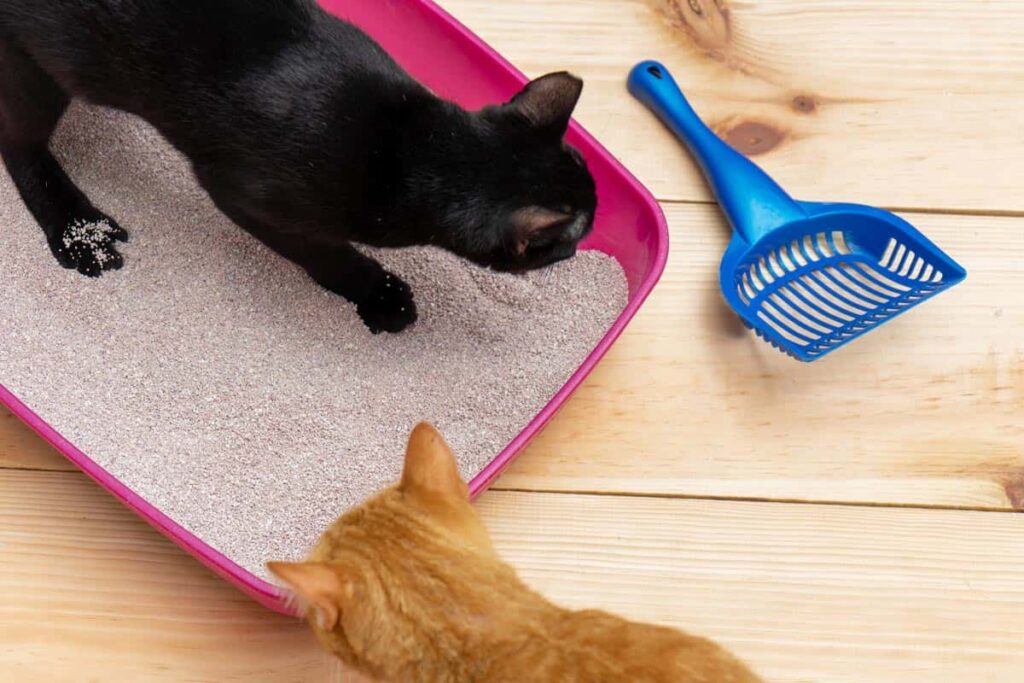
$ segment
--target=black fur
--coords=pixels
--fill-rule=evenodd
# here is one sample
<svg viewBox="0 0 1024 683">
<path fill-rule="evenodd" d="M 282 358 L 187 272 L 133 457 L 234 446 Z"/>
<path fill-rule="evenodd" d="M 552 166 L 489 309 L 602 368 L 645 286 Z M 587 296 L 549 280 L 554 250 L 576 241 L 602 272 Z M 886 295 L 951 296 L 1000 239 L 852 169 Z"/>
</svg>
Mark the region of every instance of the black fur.
<svg viewBox="0 0 1024 683">
<path fill-rule="evenodd" d="M 223 213 L 276 251 L 304 267 L 318 283 L 352 301 L 371 330 L 398 332 L 416 319 L 410 287 L 352 247 L 350 242 L 389 247 L 435 244 L 488 267 L 511 270 L 537 268 L 574 254 L 578 241 L 590 231 L 596 206 L 595 185 L 579 154 L 561 142 L 583 84 L 565 72 L 532 81 L 512 102 L 471 113 L 438 98 L 415 81 L 362 31 L 321 11 L 311 0 L 0 0 L 0 153 L 28 208 L 38 220 L 59 263 L 93 276 L 122 264 L 115 245 L 128 234 L 94 207 L 65 174 L 46 148 L 50 137 L 72 96 L 123 110 L 147 120 L 190 159 L 197 178 Z M 86 249 L 67 238 L 74 226 L 107 219 L 111 226 Z"/>
</svg>

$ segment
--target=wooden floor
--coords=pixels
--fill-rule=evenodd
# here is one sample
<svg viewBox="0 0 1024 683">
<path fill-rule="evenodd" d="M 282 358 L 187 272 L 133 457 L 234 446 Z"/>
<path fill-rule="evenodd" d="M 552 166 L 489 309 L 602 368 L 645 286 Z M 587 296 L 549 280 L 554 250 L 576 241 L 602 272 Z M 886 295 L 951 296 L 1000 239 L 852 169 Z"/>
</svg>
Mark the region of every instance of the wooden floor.
<svg viewBox="0 0 1024 683">
<path fill-rule="evenodd" d="M 630 329 L 563 412 L 480 504 L 505 554 L 531 583 L 567 605 L 598 606 L 712 635 L 737 650 L 771 681 L 793 683 L 1024 682 L 1024 361 L 1024 0 L 973 2 L 947 0 L 443 0 L 445 6 L 531 75 L 569 67 L 588 81 L 579 119 L 657 193 L 669 218 L 674 246 L 665 278 Z M 301 625 L 253 605 L 114 502 L 7 414 L 0 412 L 0 681 L 319 681 L 334 671 Z M 717 261 L 729 235 L 687 155 L 623 89 L 631 64 L 648 56 L 665 62 L 715 129 L 748 151 L 798 197 L 868 202 L 898 209 L 968 267 L 967 282 L 818 364 L 798 365 L 753 340 L 723 307 L 716 286 Z"/>
</svg>

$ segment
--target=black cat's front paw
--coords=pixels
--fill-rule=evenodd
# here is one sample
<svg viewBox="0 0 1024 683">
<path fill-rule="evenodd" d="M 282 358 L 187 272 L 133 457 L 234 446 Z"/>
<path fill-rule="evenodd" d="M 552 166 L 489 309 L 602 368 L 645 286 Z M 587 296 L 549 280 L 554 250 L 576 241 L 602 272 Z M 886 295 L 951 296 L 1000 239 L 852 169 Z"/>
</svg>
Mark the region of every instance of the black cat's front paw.
<svg viewBox="0 0 1024 683">
<path fill-rule="evenodd" d="M 383 277 L 369 295 L 357 305 L 358 314 L 372 333 L 377 334 L 384 331 L 392 333 L 400 332 L 417 320 L 417 312 L 411 288 L 399 278 L 386 272 Z"/>
<path fill-rule="evenodd" d="M 117 241 L 127 241 L 128 233 L 108 217 L 102 217 L 94 220 L 75 219 L 48 241 L 54 255 L 63 267 L 76 270 L 81 274 L 91 277 L 98 277 L 103 271 L 120 269 L 123 265 L 123 258 L 114 246 Z"/>
</svg>

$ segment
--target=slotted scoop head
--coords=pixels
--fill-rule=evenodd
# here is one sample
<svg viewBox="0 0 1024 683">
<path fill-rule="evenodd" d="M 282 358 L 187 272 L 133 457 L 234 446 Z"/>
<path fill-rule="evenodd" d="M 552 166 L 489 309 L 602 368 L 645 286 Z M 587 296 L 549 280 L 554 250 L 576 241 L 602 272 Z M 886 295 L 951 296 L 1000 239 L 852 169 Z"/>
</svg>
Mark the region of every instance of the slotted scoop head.
<svg viewBox="0 0 1024 683">
<path fill-rule="evenodd" d="M 629 91 L 654 111 L 685 142 L 699 164 L 735 231 L 720 268 L 720 282 L 725 298 L 748 326 L 781 350 L 803 361 L 814 361 L 966 278 L 966 271 L 906 221 L 887 211 L 857 204 L 803 202 L 792 199 L 767 174 L 716 136 L 694 113 L 664 65 L 649 60 L 636 66 L 629 76 Z"/>
</svg>

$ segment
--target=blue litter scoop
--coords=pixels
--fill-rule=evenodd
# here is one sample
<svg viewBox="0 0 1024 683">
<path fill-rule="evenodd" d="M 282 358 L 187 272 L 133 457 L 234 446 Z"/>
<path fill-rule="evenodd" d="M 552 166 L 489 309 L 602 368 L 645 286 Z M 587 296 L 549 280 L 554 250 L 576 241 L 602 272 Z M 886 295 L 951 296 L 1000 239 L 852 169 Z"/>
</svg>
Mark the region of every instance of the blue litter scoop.
<svg viewBox="0 0 1024 683">
<path fill-rule="evenodd" d="M 644 61 L 633 68 L 628 81 L 630 93 L 654 111 L 674 133 L 684 141 L 697 160 L 735 232 L 720 265 L 720 284 L 727 301 L 749 327 L 776 347 L 802 361 L 814 361 L 966 278 L 966 271 L 906 221 L 889 212 L 863 205 L 796 201 L 755 164 L 720 139 L 692 110 L 667 68 L 655 61 Z"/>
</svg>

